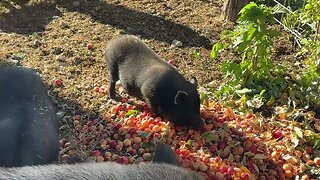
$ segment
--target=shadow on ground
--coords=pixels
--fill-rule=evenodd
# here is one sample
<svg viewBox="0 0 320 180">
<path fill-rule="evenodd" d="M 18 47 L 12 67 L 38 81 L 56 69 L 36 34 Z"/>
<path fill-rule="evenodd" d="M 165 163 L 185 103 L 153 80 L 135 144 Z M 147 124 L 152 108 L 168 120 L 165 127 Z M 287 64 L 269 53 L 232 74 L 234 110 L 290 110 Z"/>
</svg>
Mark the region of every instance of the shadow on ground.
<svg viewBox="0 0 320 180">
<path fill-rule="evenodd" d="M 167 20 L 162 17 L 154 16 L 140 11 L 136 11 L 132 10 L 120 5 L 115 5 L 102 2 L 98 0 L 92 1 L 80 1 L 80 6 L 76 7 L 72 5 L 72 2 L 63 0 L 57 0 L 57 4 L 58 4 L 64 7 L 69 11 L 75 11 L 90 15 L 93 19 L 99 22 L 104 24 L 108 24 L 113 26 L 124 30 L 128 34 L 138 35 L 146 39 L 155 39 L 164 42 L 170 43 L 174 40 L 178 40 L 182 42 L 182 46 L 193 46 L 200 47 L 211 48 L 211 44 L 208 38 L 195 31 L 189 27 Z"/>
<path fill-rule="evenodd" d="M 43 32 L 47 24 L 51 22 L 54 16 L 58 16 L 62 13 L 56 8 L 56 5 L 45 2 L 41 2 L 36 4 L 30 5 L 21 5 L 21 8 L 10 8 L 10 12 L 1 14 L 0 19 L 0 30 L 4 32 L 13 33 L 11 32 L 27 35 L 31 34 L 35 32 Z"/>
<path fill-rule="evenodd" d="M 140 36 L 146 39 L 155 39 L 170 44 L 174 40 L 178 40 L 182 42 L 182 47 L 204 47 L 211 50 L 211 43 L 209 39 L 187 26 L 176 23 L 165 19 L 166 18 L 151 15 L 144 12 L 131 10 L 126 7 L 119 5 L 110 4 L 97 0 L 88 1 L 80 0 L 80 6 L 75 6 L 72 1 L 56 0 L 55 4 L 43 2 L 37 4 L 21 6 L 21 9 L 11 9 L 9 13 L 2 14 L 0 18 L 0 29 L 5 32 L 15 32 L 21 34 L 31 34 L 34 32 L 41 32 L 45 30 L 45 26 L 52 20 L 54 16 L 58 16 L 62 13 L 57 9 L 56 5 L 64 7 L 68 11 L 77 12 L 89 15 L 96 21 L 104 24 L 108 24 L 117 28 L 121 29 L 126 33 Z"/>
<path fill-rule="evenodd" d="M 49 92 L 55 104 L 59 120 L 59 129 L 60 143 L 61 147 L 59 155 L 60 163 L 78 163 L 86 161 L 89 162 L 94 160 L 90 156 L 92 151 L 97 148 L 98 144 L 101 140 L 106 138 L 111 137 L 110 130 L 106 126 L 106 121 L 104 121 L 99 113 L 93 110 L 84 110 L 82 106 L 78 103 L 72 100 L 69 100 L 64 97 L 59 96 L 59 94 L 55 91 L 53 86 L 49 86 Z M 103 125 L 104 129 L 99 129 L 101 125 Z"/>
</svg>

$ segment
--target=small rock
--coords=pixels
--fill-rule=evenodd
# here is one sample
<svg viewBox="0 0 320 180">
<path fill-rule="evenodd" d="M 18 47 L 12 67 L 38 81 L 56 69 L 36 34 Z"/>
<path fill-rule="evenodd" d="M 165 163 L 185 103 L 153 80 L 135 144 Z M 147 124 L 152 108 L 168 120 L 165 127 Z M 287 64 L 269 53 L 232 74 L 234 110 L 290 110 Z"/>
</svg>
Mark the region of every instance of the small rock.
<svg viewBox="0 0 320 180">
<path fill-rule="evenodd" d="M 15 64 L 16 65 L 20 63 L 20 61 L 18 60 L 13 59 L 9 58 L 11 59 L 5 59 L 5 63 L 6 62 L 10 64 Z"/>
<path fill-rule="evenodd" d="M 70 50 L 68 50 L 65 52 L 65 56 L 69 57 L 73 57 L 74 55 L 74 51 Z"/>
<path fill-rule="evenodd" d="M 58 47 L 54 47 L 53 52 L 52 53 L 56 55 L 61 54 L 63 52 L 62 48 Z"/>
<path fill-rule="evenodd" d="M 61 21 L 60 26 L 62 29 L 66 29 L 70 27 L 69 26 L 67 23 L 63 22 L 62 23 Z"/>
<path fill-rule="evenodd" d="M 66 64 L 66 60 L 60 55 L 57 55 L 55 58 L 57 62 L 59 62 L 61 64 Z"/>
<path fill-rule="evenodd" d="M 33 44 L 33 47 L 37 48 L 41 46 L 41 42 L 39 40 L 35 40 Z"/>
<path fill-rule="evenodd" d="M 171 44 L 171 47 L 181 47 L 182 46 L 182 42 L 177 40 L 173 40 Z"/>
<path fill-rule="evenodd" d="M 41 50 L 40 54 L 41 56 L 45 56 L 49 55 L 49 52 L 45 50 Z"/>
<path fill-rule="evenodd" d="M 207 84 L 210 86 L 218 86 L 220 84 L 215 80 L 212 81 Z"/>
<path fill-rule="evenodd" d="M 117 81 L 115 85 L 117 86 L 121 86 L 121 82 L 119 81 Z"/>
<path fill-rule="evenodd" d="M 16 53 L 12 58 L 14 60 L 22 61 L 26 56 L 26 54 L 22 52 L 18 52 L 20 53 Z"/>
</svg>

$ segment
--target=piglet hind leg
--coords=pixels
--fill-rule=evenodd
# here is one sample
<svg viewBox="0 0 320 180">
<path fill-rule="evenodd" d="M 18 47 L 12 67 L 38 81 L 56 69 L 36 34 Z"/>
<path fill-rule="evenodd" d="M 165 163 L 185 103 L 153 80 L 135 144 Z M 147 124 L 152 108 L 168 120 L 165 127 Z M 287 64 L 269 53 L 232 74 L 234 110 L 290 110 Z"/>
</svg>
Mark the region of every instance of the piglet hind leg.
<svg viewBox="0 0 320 180">
<path fill-rule="evenodd" d="M 117 68 L 114 71 L 114 68 L 110 70 L 110 75 L 109 90 L 108 88 L 109 92 L 109 98 L 113 100 L 118 101 L 120 100 L 120 97 L 116 96 L 116 88 L 115 90 L 116 83 L 119 79 Z"/>
<path fill-rule="evenodd" d="M 110 99 L 115 99 L 116 97 L 115 87 L 116 81 L 115 83 L 112 79 L 109 84 L 109 95 Z"/>
<path fill-rule="evenodd" d="M 119 95 L 115 95 L 117 94 L 115 90 L 115 86 L 116 82 L 110 82 L 109 87 L 109 95 L 110 101 L 107 102 L 109 103 L 114 104 L 118 104 L 116 103 L 121 102 L 121 97 Z"/>
</svg>

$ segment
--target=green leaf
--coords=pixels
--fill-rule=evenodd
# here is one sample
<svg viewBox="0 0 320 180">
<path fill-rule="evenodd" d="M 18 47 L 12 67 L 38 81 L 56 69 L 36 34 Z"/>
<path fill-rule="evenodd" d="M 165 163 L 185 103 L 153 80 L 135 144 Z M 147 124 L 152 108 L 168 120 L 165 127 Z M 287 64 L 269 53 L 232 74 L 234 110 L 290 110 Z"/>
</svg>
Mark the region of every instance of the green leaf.
<svg viewBox="0 0 320 180">
<path fill-rule="evenodd" d="M 273 104 L 274 104 L 274 103 L 276 100 L 274 96 L 272 94 L 269 100 L 268 99 L 267 105 L 270 106 Z"/>
<path fill-rule="evenodd" d="M 237 36 L 233 39 L 232 44 L 233 42 L 233 47 L 237 47 L 238 46 L 242 43 L 244 42 L 244 37 L 240 35 L 238 36 Z"/>
<path fill-rule="evenodd" d="M 193 141 L 192 140 L 188 140 L 185 145 L 187 148 L 191 148 L 193 143 Z"/>
<path fill-rule="evenodd" d="M 138 115 L 139 113 L 139 111 L 137 110 L 128 110 L 128 112 L 126 114 L 127 117 L 131 115 Z"/>
<path fill-rule="evenodd" d="M 308 166 L 308 165 L 303 166 L 306 168 L 306 173 L 311 174 L 316 176 L 320 176 L 320 168 Z"/>
<path fill-rule="evenodd" d="M 152 133 L 151 132 L 139 131 L 137 132 L 140 137 L 142 137 L 146 138 L 150 137 Z"/>
<path fill-rule="evenodd" d="M 320 139 L 317 139 L 313 147 L 313 149 L 319 149 L 320 147 Z"/>
<path fill-rule="evenodd" d="M 254 157 L 255 155 L 255 154 L 249 151 L 250 152 L 245 152 L 244 154 L 245 156 Z"/>
<path fill-rule="evenodd" d="M 236 50 L 241 53 L 245 51 L 248 47 L 250 42 L 248 41 L 244 41 L 242 42 L 238 45 L 234 45 L 239 47 L 236 48 L 238 49 Z"/>
<path fill-rule="evenodd" d="M 229 132 L 230 130 L 228 124 L 224 123 L 222 128 L 224 128 L 222 129 L 226 132 Z"/>
<path fill-rule="evenodd" d="M 244 7 L 243 7 L 239 13 L 242 15 L 245 14 L 251 10 L 249 9 L 255 8 L 253 7 L 257 7 L 257 4 L 253 2 L 251 2 L 248 4 Z"/>
<path fill-rule="evenodd" d="M 260 91 L 259 95 L 262 96 L 263 96 L 263 95 L 266 91 L 266 89 L 264 89 Z"/>
<path fill-rule="evenodd" d="M 281 35 L 281 33 L 279 31 L 275 30 L 269 30 L 268 33 L 269 36 L 272 37 L 277 37 Z"/>
<path fill-rule="evenodd" d="M 234 75 L 236 77 L 241 77 L 242 72 L 240 66 L 239 68 L 239 64 L 232 62 L 224 62 L 221 64 L 221 68 L 222 70 L 225 74 L 230 73 Z"/>
<path fill-rule="evenodd" d="M 155 146 L 155 144 L 153 143 L 148 142 L 148 143 L 143 142 L 142 144 L 141 142 L 141 147 L 144 148 L 154 148 Z"/>
<path fill-rule="evenodd" d="M 209 99 L 208 98 L 207 93 L 203 92 L 200 94 L 200 103 L 203 104 L 205 100 Z"/>
<path fill-rule="evenodd" d="M 274 14 L 281 13 L 288 13 L 288 11 L 285 7 L 280 5 L 281 4 L 276 4 L 272 9 L 274 13 Z"/>
<path fill-rule="evenodd" d="M 211 134 L 211 132 L 205 132 L 201 134 L 201 138 L 203 138 Z"/>
<path fill-rule="evenodd" d="M 311 173 L 317 175 L 319 178 L 320 174 L 320 169 L 318 168 L 319 169 L 313 168 L 315 169 L 310 170 Z"/>
<path fill-rule="evenodd" d="M 205 138 L 210 141 L 213 142 L 217 141 L 218 139 L 218 135 L 214 134 L 211 132 L 204 132 L 203 134 L 202 132 L 201 138 Z"/>
<path fill-rule="evenodd" d="M 242 95 L 240 99 L 241 105 L 244 105 L 242 106 L 246 105 L 247 100 L 247 96 L 245 94 L 243 95 Z"/>
<path fill-rule="evenodd" d="M 254 37 L 255 39 L 257 32 L 256 34 L 257 30 L 254 26 L 250 26 L 247 31 L 247 36 L 246 41 L 251 41 Z"/>
<path fill-rule="evenodd" d="M 200 57 L 200 52 L 198 50 L 194 50 L 192 53 L 192 57 L 196 59 L 199 59 Z"/>
<path fill-rule="evenodd" d="M 216 43 L 213 47 L 211 53 L 211 57 L 214 59 L 216 59 L 218 55 L 218 53 L 222 50 L 224 50 L 227 46 L 227 44 L 223 43 Z"/>
<path fill-rule="evenodd" d="M 236 93 L 241 95 L 244 94 L 251 93 L 252 91 L 253 90 L 246 88 L 242 88 L 244 89 L 234 91 L 236 92 Z"/>
</svg>

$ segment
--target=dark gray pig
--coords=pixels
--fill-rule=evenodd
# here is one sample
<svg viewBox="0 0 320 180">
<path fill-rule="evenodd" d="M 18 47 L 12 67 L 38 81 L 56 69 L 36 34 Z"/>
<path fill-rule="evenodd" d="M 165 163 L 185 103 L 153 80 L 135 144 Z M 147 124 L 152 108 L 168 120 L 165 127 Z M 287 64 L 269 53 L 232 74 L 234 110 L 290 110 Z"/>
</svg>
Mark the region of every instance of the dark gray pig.
<svg viewBox="0 0 320 180">
<path fill-rule="evenodd" d="M 171 148 L 169 145 L 161 143 L 160 142 L 157 146 L 154 157 L 153 156 L 153 161 L 159 163 L 165 163 L 174 165 L 178 165 L 178 161 L 177 157 L 175 153 Z"/>
<path fill-rule="evenodd" d="M 101 163 L 90 163 L 68 164 L 54 165 L 28 166 L 17 168 L 12 168 L 8 169 L 0 168 L 0 174 L 1 180 L 70 180 L 201 180 L 205 179 L 195 172 L 190 171 L 173 165 L 167 164 L 147 163 L 127 165 L 119 164 L 112 162 L 105 162 Z"/>
<path fill-rule="evenodd" d="M 131 35 L 123 35 L 118 37 L 111 39 L 107 45 L 105 55 L 110 73 L 110 87 L 109 85 L 110 98 L 115 99 L 115 84 L 119 79 L 125 90 L 130 95 L 145 100 L 148 105 L 154 113 L 162 115 L 174 123 L 180 125 L 197 128 L 201 127 L 205 123 L 200 117 L 200 102 L 199 95 L 197 91 L 197 80 L 193 77 L 189 82 L 178 72 L 176 68 L 169 64 L 158 56 L 155 52 L 144 43 L 136 37 Z"/>
<path fill-rule="evenodd" d="M 128 165 L 118 164 L 113 162 L 93 163 L 68 164 L 54 165 L 29 166 L 18 168 L 0 168 L 0 174 L 1 180 L 42 180 L 46 179 L 51 180 L 51 179 L 76 180 L 204 180 L 204 178 L 195 172 L 184 169 L 174 165 L 170 164 L 170 159 L 174 153 L 168 145 L 157 146 L 156 155 L 159 153 L 164 157 L 162 163 L 157 162 L 154 158 L 154 163 L 145 163 Z M 178 159 L 175 155 L 173 158 Z"/>
<path fill-rule="evenodd" d="M 40 76 L 29 69 L 21 67 L 2 67 L 0 70 L 0 166 L 9 167 L 16 167 L 28 165 L 37 165 L 58 162 L 59 145 L 58 128 L 58 120 L 50 98 L 47 93 L 47 89 Z"/>
</svg>

